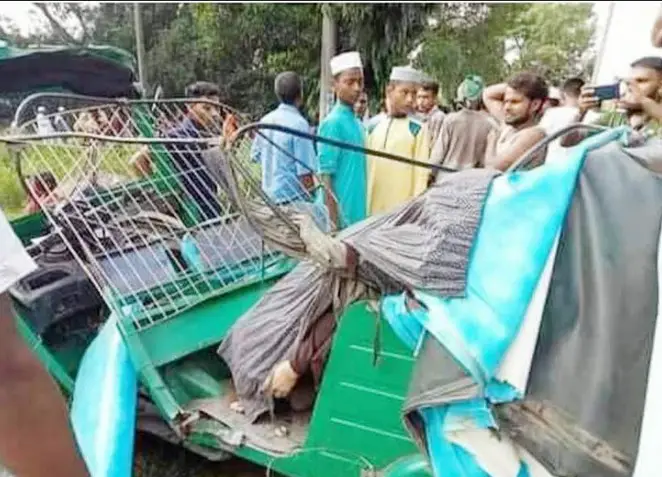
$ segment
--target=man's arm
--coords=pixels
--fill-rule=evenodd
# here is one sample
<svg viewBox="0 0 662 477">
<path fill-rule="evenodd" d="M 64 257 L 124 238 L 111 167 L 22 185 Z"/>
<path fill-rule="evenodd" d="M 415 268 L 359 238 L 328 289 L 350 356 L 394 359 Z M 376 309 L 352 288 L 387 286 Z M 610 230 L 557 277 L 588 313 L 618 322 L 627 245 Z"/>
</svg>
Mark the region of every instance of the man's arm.
<svg viewBox="0 0 662 477">
<path fill-rule="evenodd" d="M 0 211 L 0 235 L 3 245 L 0 255 L 0 263 L 5 264 L 5 272 L 0 277 L 0 462 L 18 477 L 81 477 L 89 475 L 78 452 L 70 426 L 66 404 L 57 386 L 17 332 L 11 302 L 6 290 L 15 282 L 33 270 L 35 265 L 12 230 L 4 215 Z"/>
<path fill-rule="evenodd" d="M 430 148 L 432 149 L 440 133 L 441 128 L 446 118 L 446 114 L 440 110 L 434 113 L 428 122 L 428 126 L 430 133 Z"/>
<path fill-rule="evenodd" d="M 583 87 L 579 99 L 579 106 L 578 112 L 574 119 L 573 123 L 581 123 L 584 119 L 588 111 L 597 109 L 599 107 L 600 103 L 599 99 L 594 96 L 594 91 L 593 87 L 588 85 Z M 563 136 L 559 142 L 562 147 L 571 147 L 578 144 L 592 134 L 590 131 L 584 130 L 575 130 Z"/>
<path fill-rule="evenodd" d="M 447 152 L 450 145 L 450 139 L 451 135 L 450 130 L 452 126 L 452 121 L 449 116 L 442 124 L 439 132 L 431 150 L 430 161 L 433 164 L 440 165 L 444 164 Z M 428 185 L 435 183 L 438 171 L 434 169 L 429 172 Z"/>
<path fill-rule="evenodd" d="M 415 149 L 413 159 L 419 162 L 430 163 L 430 131 L 427 123 L 422 125 L 422 128 L 416 136 Z M 418 195 L 424 192 L 428 185 L 428 180 L 431 169 L 415 166 L 414 181 L 414 194 Z"/>
<path fill-rule="evenodd" d="M 509 167 L 522 157 L 527 151 L 541 140 L 545 138 L 545 133 L 543 129 L 538 127 L 534 127 L 525 130 L 519 133 L 517 138 L 510 147 L 507 148 L 491 160 L 492 166 L 493 167 L 502 171 L 506 171 Z"/>
<path fill-rule="evenodd" d="M 481 163 L 481 167 L 492 167 L 490 162 L 496 150 L 496 145 L 498 130 L 496 127 L 493 127 L 487 135 L 485 153 L 482 159 Z"/>
<path fill-rule="evenodd" d="M 252 142 L 251 146 L 250 157 L 251 161 L 256 163 L 260 163 L 261 159 L 262 148 L 262 144 L 264 141 L 262 134 L 265 134 L 258 129 Z"/>
<path fill-rule="evenodd" d="M 503 103 L 505 93 L 507 86 L 505 82 L 487 87 L 483 92 L 483 101 L 489 113 L 494 117 L 501 122 L 504 120 Z"/>
<path fill-rule="evenodd" d="M 297 137 L 293 137 L 293 142 L 294 156 L 297 160 L 296 167 L 298 178 L 305 191 L 312 191 L 314 187 L 314 173 L 317 169 L 316 164 L 316 154 L 314 144 L 312 140 L 305 138 Z M 305 133 L 309 133 L 310 127 L 307 122 L 298 129 Z"/>
<path fill-rule="evenodd" d="M 228 113 L 222 125 L 222 135 L 225 141 L 229 143 L 233 142 L 235 138 L 234 139 L 234 134 L 238 129 L 239 127 L 237 118 L 232 113 Z"/>
<path fill-rule="evenodd" d="M 140 177 L 145 177 L 149 176 L 152 172 L 152 165 L 150 149 L 147 145 L 144 145 L 130 158 L 129 163 L 132 167 L 135 173 Z"/>
<path fill-rule="evenodd" d="M 321 181 L 325 188 L 325 201 L 329 214 L 332 230 L 337 229 L 339 225 L 338 205 L 333 195 L 333 176 L 335 175 L 340 152 L 339 148 L 320 142 L 318 149 L 318 166 L 321 177 Z M 337 132 L 332 122 L 326 121 L 320 125 L 318 136 L 332 139 L 337 138 Z"/>
</svg>

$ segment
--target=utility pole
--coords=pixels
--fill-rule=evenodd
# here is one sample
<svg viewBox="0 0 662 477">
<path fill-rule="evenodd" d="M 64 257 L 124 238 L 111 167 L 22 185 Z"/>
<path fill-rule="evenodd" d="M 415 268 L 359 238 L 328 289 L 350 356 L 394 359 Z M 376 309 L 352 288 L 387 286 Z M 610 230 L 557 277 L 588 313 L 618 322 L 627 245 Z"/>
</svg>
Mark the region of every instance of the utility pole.
<svg viewBox="0 0 662 477">
<path fill-rule="evenodd" d="M 319 112 L 319 118 L 320 122 L 330 110 L 333 100 L 333 94 L 331 90 L 331 79 L 332 81 L 329 62 L 336 52 L 336 23 L 329 4 L 323 4 L 322 9 L 323 18 L 322 27 L 321 66 Z"/>
<path fill-rule="evenodd" d="M 145 52 L 142 17 L 140 3 L 136 2 L 134 5 L 134 19 L 136 42 L 136 47 L 138 67 L 138 78 L 143 94 L 147 95 L 148 87 L 144 62 L 145 58 Z"/>
<path fill-rule="evenodd" d="M 595 64 L 591 80 L 592 84 L 597 84 L 599 74 L 603 64 L 606 47 L 611 28 L 614 10 L 616 3 L 614 2 L 609 2 L 609 5 L 606 22 L 604 28 L 603 34 L 597 51 Z"/>
</svg>

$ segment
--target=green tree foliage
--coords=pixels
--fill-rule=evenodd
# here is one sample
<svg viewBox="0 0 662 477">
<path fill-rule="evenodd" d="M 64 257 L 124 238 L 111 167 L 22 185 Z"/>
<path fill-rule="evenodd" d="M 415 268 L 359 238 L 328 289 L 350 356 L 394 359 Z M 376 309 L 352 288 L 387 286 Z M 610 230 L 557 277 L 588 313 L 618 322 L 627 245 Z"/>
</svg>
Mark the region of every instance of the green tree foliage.
<svg viewBox="0 0 662 477">
<path fill-rule="evenodd" d="M 97 8 L 97 14 L 93 32 L 94 40 L 97 43 L 113 45 L 135 53 L 134 8 L 133 3 L 100 3 Z M 168 29 L 177 18 L 179 7 L 177 3 L 142 3 L 141 8 L 144 40 L 146 50 L 149 51 L 159 44 L 161 31 Z"/>
<path fill-rule="evenodd" d="M 553 82 L 561 81 L 569 76 L 583 73 L 584 66 L 581 58 L 590 45 L 595 23 L 591 20 L 592 5 L 587 3 L 569 4 L 560 4 L 541 3 L 532 5 L 518 15 L 509 35 L 514 41 L 518 58 L 512 68 L 518 70 L 525 69 L 537 72 Z"/>
<path fill-rule="evenodd" d="M 501 80 L 513 70 L 535 69 L 554 81 L 581 70 L 580 57 L 588 46 L 593 27 L 587 22 L 591 6 L 586 4 L 473 4 L 456 2 L 447 4 L 334 4 L 330 7 L 337 22 L 338 50 L 358 49 L 365 62 L 366 83 L 373 100 L 379 100 L 393 65 L 408 63 L 408 53 L 422 44 L 422 52 L 416 60 L 417 65 L 439 80 L 447 98 L 453 98 L 456 87 L 467 73 L 480 74 L 489 82 Z M 196 80 L 214 81 L 220 84 L 224 101 L 257 117 L 275 105 L 273 81 L 278 72 L 292 69 L 303 77 L 307 112 L 313 116 L 319 95 L 322 6 L 318 4 L 284 4 L 142 3 L 148 85 L 161 85 L 169 96 L 180 96 L 187 84 Z M 0 19 L 0 35 L 19 45 L 32 43 L 111 44 L 135 53 L 133 3 L 34 3 L 34 10 L 42 16 L 44 30 L 29 38 L 22 38 L 11 24 Z M 503 61 L 507 41 L 515 47 L 518 58 L 512 66 Z"/>
<path fill-rule="evenodd" d="M 339 25 L 338 44 L 340 51 L 354 49 L 362 53 L 365 65 L 366 85 L 369 89 L 372 97 L 380 99 L 392 67 L 398 64 L 408 63 L 407 54 L 412 50 L 420 36 L 425 30 L 428 17 L 435 7 L 433 4 L 408 3 L 392 4 L 364 4 L 350 3 L 335 5 L 334 13 Z"/>
<path fill-rule="evenodd" d="M 206 61 L 204 68 L 209 74 L 210 79 L 219 83 L 225 100 L 236 107 L 252 112 L 256 115 L 262 114 L 275 104 L 276 100 L 273 88 L 273 82 L 277 73 L 288 70 L 296 71 L 303 77 L 304 95 L 310 113 L 319 95 L 319 63 L 321 20 L 319 6 L 314 4 L 296 5 L 259 3 L 261 4 L 202 4 L 192 5 L 193 19 L 196 31 L 200 32 L 196 45 L 197 54 Z"/>
<path fill-rule="evenodd" d="M 489 83 L 500 81 L 516 71 L 527 70 L 538 72 L 553 83 L 557 83 L 571 75 L 585 73 L 582 57 L 589 47 L 593 29 L 590 4 L 501 4 L 474 4 L 451 11 L 447 10 L 438 12 L 435 19 L 437 26 L 430 29 L 423 35 L 423 47 L 421 55 L 417 59 L 417 64 L 440 81 L 446 101 L 454 98 L 457 86 L 467 74 L 479 74 Z M 516 59 L 510 65 L 504 60 L 509 55 Z"/>
<path fill-rule="evenodd" d="M 311 109 L 319 93 L 319 60 L 321 18 L 315 5 L 253 4 L 143 4 L 143 21 L 147 55 L 146 65 L 151 86 L 162 85 L 167 95 L 182 95 L 186 85 L 197 80 L 217 81 L 221 88 L 222 100 L 257 117 L 274 105 L 273 81 L 278 72 L 290 69 L 299 72 L 304 78 L 304 95 Z M 97 36 L 104 41 L 134 51 L 134 36 L 132 25 L 133 19 L 132 6 L 123 4 L 103 4 L 107 12 L 99 16 L 108 20 L 97 28 Z"/>
<path fill-rule="evenodd" d="M 505 50 L 505 42 L 509 35 L 509 29 L 522 11 L 529 7 L 525 4 L 470 4 L 460 9 L 438 11 L 435 17 L 435 26 L 428 30 L 423 37 L 423 49 L 416 62 L 419 67 L 438 80 L 442 87 L 444 99 L 448 102 L 455 97 L 455 89 L 467 74 L 479 74 L 489 83 L 502 80 L 506 72 L 507 66 L 504 60 Z"/>
</svg>

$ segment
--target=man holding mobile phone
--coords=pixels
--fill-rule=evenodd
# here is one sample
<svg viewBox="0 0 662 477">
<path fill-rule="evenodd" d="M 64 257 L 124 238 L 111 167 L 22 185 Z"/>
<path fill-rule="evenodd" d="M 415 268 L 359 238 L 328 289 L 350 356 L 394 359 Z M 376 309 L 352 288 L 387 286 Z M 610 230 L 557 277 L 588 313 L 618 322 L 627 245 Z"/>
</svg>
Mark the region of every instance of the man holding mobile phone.
<svg viewBox="0 0 662 477">
<path fill-rule="evenodd" d="M 662 131 L 662 57 L 643 57 L 632 63 L 630 72 L 625 84 L 625 94 L 621 95 L 619 91 L 613 92 L 613 85 L 606 85 L 601 87 L 591 86 L 585 86 L 582 90 L 579 100 L 579 111 L 574 122 L 585 122 L 591 124 L 613 127 L 627 124 L 634 129 L 646 135 L 659 135 Z M 561 142 L 562 146 L 567 147 L 576 145 L 592 133 L 585 131 L 575 131 L 564 136 Z M 586 121 L 586 117 L 589 112 L 598 110 L 604 100 L 615 99 L 618 109 L 605 111 L 598 114 L 595 120 Z"/>
</svg>

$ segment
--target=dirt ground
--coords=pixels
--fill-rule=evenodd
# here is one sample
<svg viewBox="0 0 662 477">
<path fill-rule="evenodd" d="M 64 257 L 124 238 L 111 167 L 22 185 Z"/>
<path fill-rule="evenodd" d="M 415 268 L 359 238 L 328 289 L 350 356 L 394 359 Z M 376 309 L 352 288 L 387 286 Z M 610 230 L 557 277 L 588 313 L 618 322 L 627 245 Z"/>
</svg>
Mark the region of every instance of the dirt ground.
<svg viewBox="0 0 662 477">
<path fill-rule="evenodd" d="M 221 462 L 210 462 L 203 458 L 182 449 L 159 440 L 151 436 L 139 434 L 136 439 L 134 477 L 263 477 L 267 476 L 266 469 L 242 460 L 237 459 Z M 270 477 L 280 477 L 273 472 Z"/>
<path fill-rule="evenodd" d="M 221 462 L 211 462 L 181 448 L 174 446 L 150 436 L 140 434 L 136 435 L 136 442 L 133 477 L 265 477 L 267 474 L 265 469 L 246 461 L 237 459 Z M 0 477 L 14 477 L 6 471 L 0 465 Z M 270 477 L 282 477 L 272 472 Z"/>
</svg>

